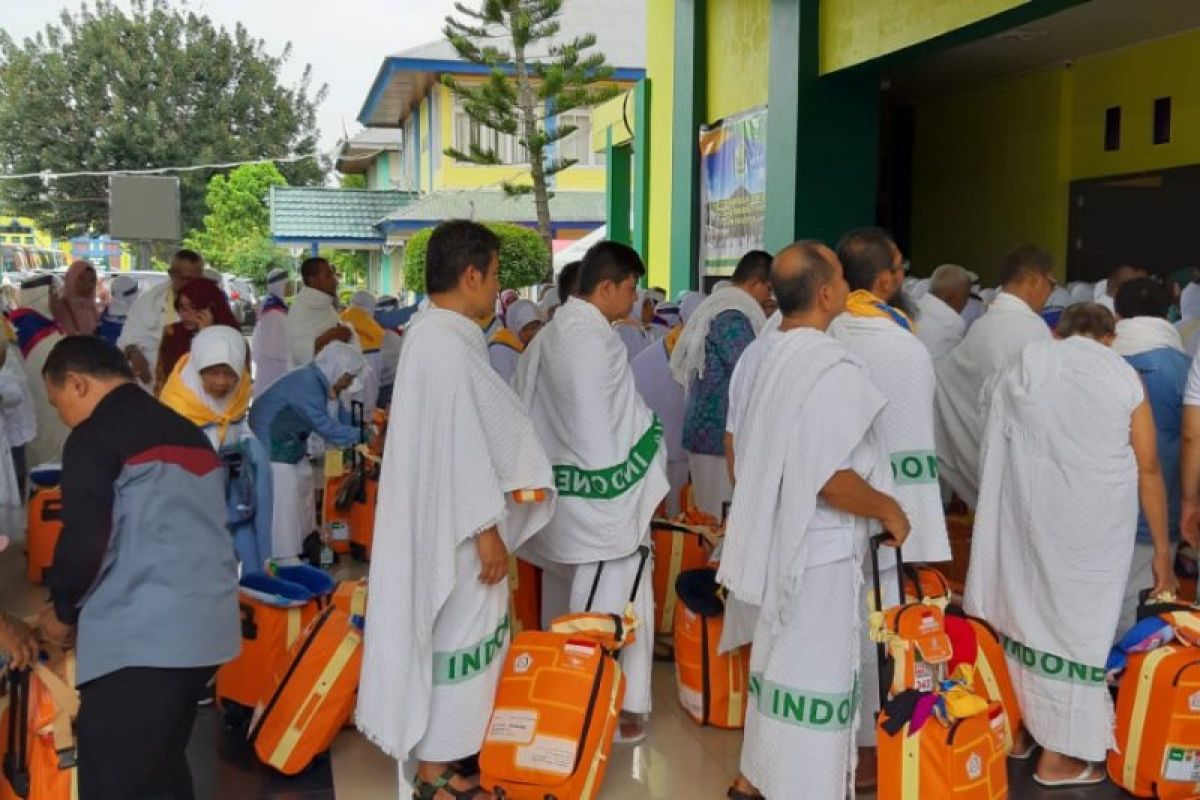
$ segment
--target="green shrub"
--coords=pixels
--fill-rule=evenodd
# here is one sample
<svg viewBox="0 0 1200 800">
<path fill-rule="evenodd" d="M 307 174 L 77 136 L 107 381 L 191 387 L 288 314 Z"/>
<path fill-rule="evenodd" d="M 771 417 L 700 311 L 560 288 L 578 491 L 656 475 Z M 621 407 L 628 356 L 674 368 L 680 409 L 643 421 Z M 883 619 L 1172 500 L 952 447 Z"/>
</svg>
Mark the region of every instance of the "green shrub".
<svg viewBox="0 0 1200 800">
<path fill-rule="evenodd" d="M 551 260 L 543 241 L 535 230 L 518 225 L 503 223 L 483 223 L 500 238 L 500 283 L 502 288 L 519 289 L 539 283 L 546 279 L 550 271 Z M 425 293 L 425 261 L 428 244 L 433 228 L 418 231 L 406 243 L 404 257 L 404 274 L 405 288 L 411 292 Z"/>
</svg>

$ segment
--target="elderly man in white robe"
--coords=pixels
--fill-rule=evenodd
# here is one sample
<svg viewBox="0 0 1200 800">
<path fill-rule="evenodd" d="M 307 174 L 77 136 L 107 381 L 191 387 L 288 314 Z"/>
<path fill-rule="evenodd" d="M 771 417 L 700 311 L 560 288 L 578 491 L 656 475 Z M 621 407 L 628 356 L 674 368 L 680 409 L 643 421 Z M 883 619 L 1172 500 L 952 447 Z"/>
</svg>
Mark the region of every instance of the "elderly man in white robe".
<svg viewBox="0 0 1200 800">
<path fill-rule="evenodd" d="M 662 424 L 637 393 L 625 349 L 610 323 L 627 315 L 636 295 L 635 282 L 646 272 L 639 255 L 629 246 L 607 241 L 594 245 L 584 257 L 578 295 L 569 299 L 521 357 L 512 385 L 530 412 L 553 468 L 558 501 L 552 521 L 520 555 L 545 569 L 544 605 L 553 609 L 556 592 L 563 595 L 563 583 L 569 583 L 569 611 L 586 611 L 595 579 L 592 611 L 620 614 L 628 602 L 641 561 L 640 547 L 648 544 L 651 517 L 669 489 Z M 650 712 L 653 635 L 645 635 L 621 652 L 627 683 L 617 741 L 632 742 L 644 738 L 646 717 Z M 633 609 L 643 625 L 652 630 L 653 594 L 648 581 L 639 583 Z"/>
<path fill-rule="evenodd" d="M 888 402 L 875 421 L 889 456 L 896 497 L 913 528 L 905 547 L 908 559 L 914 563 L 950 561 L 951 556 L 938 479 L 933 427 L 934 367 L 928 351 L 913 334 L 910 318 L 892 304 L 900 291 L 904 275 L 902 252 L 886 232 L 875 227 L 848 232 L 839 243 L 837 253 L 850 288 L 846 311 L 834 320 L 827 331 L 865 364 L 872 381 Z M 876 783 L 874 716 L 878 710 L 876 647 L 863 630 L 861 638 L 863 703 L 858 734 L 860 751 L 858 788 L 867 789 Z M 880 559 L 886 606 L 899 602 L 894 559 Z"/>
<path fill-rule="evenodd" d="M 307 365 L 324 345 L 332 341 L 354 342 L 353 330 L 341 321 L 336 304 L 338 278 L 329 262 L 324 258 L 312 257 L 302 262 L 300 270 L 303 285 L 294 297 L 287 317 L 288 355 L 289 369 Z"/>
<path fill-rule="evenodd" d="M 1028 343 L 1051 339 L 1051 332 L 1040 314 L 1056 283 L 1052 273 L 1053 261 L 1047 252 L 1031 246 L 1022 246 L 1006 257 L 1001 270 L 1002 291 L 993 299 L 986 314 L 971 326 L 962 342 L 936 364 L 937 386 L 935 405 L 935 427 L 940 474 L 952 490 L 971 508 L 976 505 L 979 488 L 979 461 L 984 419 L 982 411 L 984 386 L 1000 370 L 1009 364 Z"/>
<path fill-rule="evenodd" d="M 988 386 L 982 479 L 965 592 L 965 610 L 988 621 L 1002 636 L 1026 731 L 1043 750 L 1033 779 L 1043 786 L 1064 788 L 1102 783 L 1106 776 L 1102 762 L 1113 740 L 1113 709 L 1105 674 L 1106 659 L 1115 634 L 1134 548 L 1140 500 L 1154 543 L 1154 593 L 1175 590 L 1168 533 L 1167 497 L 1157 453 L 1154 417 L 1137 372 L 1110 348 L 1116 330 L 1112 314 L 1097 304 L 1079 304 L 1066 309 L 1057 331 L 1061 339 L 1030 343 Z M 1031 749 L 1029 738 L 1015 746 L 1015 753 Z"/>
<path fill-rule="evenodd" d="M 970 299 L 971 289 L 975 276 L 959 265 L 945 264 L 935 269 L 929 281 L 928 291 L 920 296 L 917 302 L 918 315 L 915 333 L 918 339 L 928 350 L 932 359 L 937 360 L 950 353 L 962 340 L 966 333 L 967 325 L 962 313 Z"/>
<path fill-rule="evenodd" d="M 891 485 L 889 460 L 877 420 L 886 401 L 873 384 L 863 363 L 824 331 L 844 309 L 849 291 L 836 256 L 819 242 L 798 242 L 779 252 L 771 276 L 782 319 L 779 336 L 764 354 L 736 440 L 738 476 L 718 578 L 736 599 L 760 608 L 751 656 L 750 698 L 741 757 L 741 773 L 728 794 L 734 799 L 802 797 L 813 800 L 842 800 L 849 794 L 860 693 L 858 630 L 862 613 L 860 560 L 869 534 L 884 529 L 900 544 L 908 537 L 909 523 L 899 504 L 887 494 Z"/>
<path fill-rule="evenodd" d="M 491 797 L 453 764 L 480 751 L 511 630 L 507 581 L 509 556 L 549 520 L 554 506 L 553 473 L 529 418 L 514 393 L 491 368 L 476 319 L 492 307 L 499 287 L 499 239 L 481 224 L 453 220 L 438 227 L 429 242 L 425 265 L 430 305 L 407 327 L 392 404 L 406 424 L 391 427 L 385 452 L 371 572 L 372 608 L 367 618 L 357 725 L 369 739 L 402 763 L 402 772 L 418 798 Z M 516 502 L 524 490 L 544 490 L 545 500 L 535 503 Z"/>
<path fill-rule="evenodd" d="M 165 327 L 180 320 L 174 306 L 176 293 L 190 281 L 204 276 L 204 263 L 201 255 L 189 249 L 180 249 L 173 254 L 167 274 L 170 279 L 139 294 L 129 312 L 117 344 L 125 355 L 140 385 L 148 390 L 153 386 L 160 345 Z"/>
</svg>

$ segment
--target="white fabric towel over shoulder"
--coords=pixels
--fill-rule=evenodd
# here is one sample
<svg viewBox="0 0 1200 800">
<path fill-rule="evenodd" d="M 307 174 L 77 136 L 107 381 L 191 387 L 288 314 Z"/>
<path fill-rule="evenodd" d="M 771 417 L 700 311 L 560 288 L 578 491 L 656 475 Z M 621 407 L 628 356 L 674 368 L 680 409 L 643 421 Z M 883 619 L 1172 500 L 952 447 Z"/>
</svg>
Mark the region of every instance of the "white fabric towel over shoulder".
<svg viewBox="0 0 1200 800">
<path fill-rule="evenodd" d="M 516 549 L 546 523 L 554 509 L 553 490 L 544 503 L 514 504 L 509 494 L 516 490 L 552 487 L 553 474 L 528 416 L 508 386 L 492 371 L 477 324 L 456 312 L 432 308 L 407 329 L 396 378 L 392 412 L 407 423 L 390 427 L 383 463 L 371 569 L 372 607 L 366 623 L 364 660 L 357 715 L 357 726 L 386 753 L 404 762 L 427 728 L 432 690 L 434 620 L 455 585 L 456 547 L 496 522 L 510 551 Z"/>
<path fill-rule="evenodd" d="M 643 540 L 656 507 L 669 490 L 662 425 L 638 394 L 623 343 L 596 307 L 576 297 L 559 308 L 553 321 L 536 337 L 521 358 L 512 384 L 530 413 L 552 466 L 559 497 L 554 519 L 531 543 L 533 560 L 574 565 L 629 556 Z"/>
<path fill-rule="evenodd" d="M 744 290 L 736 286 L 729 286 L 718 290 L 704 300 L 688 318 L 683 331 L 671 357 L 671 369 L 676 381 L 687 389 L 696 378 L 703 376 L 706 351 L 705 342 L 713 320 L 724 311 L 735 310 L 746 316 L 757 336 L 766 322 L 766 316 L 757 300 Z"/>
<path fill-rule="evenodd" d="M 1116 327 L 1116 338 L 1113 344 L 1113 351 L 1122 356 L 1131 356 L 1157 349 L 1170 348 L 1184 353 L 1183 342 L 1179 332 L 1175 326 L 1165 319 L 1153 317 L 1135 317 L 1118 321 Z"/>
<path fill-rule="evenodd" d="M 871 429 L 886 400 L 870 382 L 865 366 L 843 344 L 814 329 L 798 329 L 782 334 L 763 357 L 737 439 L 736 485 L 717 579 L 739 600 L 760 607 L 760 626 L 769 620 L 783 624 L 806 568 L 808 526 L 816 514 L 819 491 L 867 439 L 878 439 Z M 880 440 L 869 442 L 877 451 L 870 482 L 883 490 L 890 490 L 890 477 L 886 473 L 887 455 Z"/>
<path fill-rule="evenodd" d="M 936 381 L 931 357 L 921 341 L 889 319 L 858 317 L 845 313 L 833 321 L 828 333 L 847 346 L 849 350 L 866 364 L 872 381 L 888 401 L 876 425 L 889 452 L 895 496 L 911 523 L 911 533 L 904 547 L 905 558 L 917 563 L 949 561 L 951 557 L 939 483 L 933 424 L 933 407 Z"/>
</svg>

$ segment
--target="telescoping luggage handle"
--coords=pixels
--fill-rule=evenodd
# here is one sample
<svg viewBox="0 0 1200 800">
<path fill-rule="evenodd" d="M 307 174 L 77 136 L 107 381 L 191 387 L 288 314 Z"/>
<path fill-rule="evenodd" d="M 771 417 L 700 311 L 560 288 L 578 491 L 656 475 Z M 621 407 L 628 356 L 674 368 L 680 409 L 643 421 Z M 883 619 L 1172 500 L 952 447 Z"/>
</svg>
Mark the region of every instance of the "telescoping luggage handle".
<svg viewBox="0 0 1200 800">
<path fill-rule="evenodd" d="M 892 540 L 891 534 L 884 532 L 870 537 L 870 556 L 872 571 L 874 611 L 883 613 L 883 604 L 879 564 L 879 548 Z M 880 709 L 887 705 L 887 688 L 891 681 L 886 679 L 885 671 L 887 655 L 887 649 L 884 643 L 881 641 L 876 643 L 877 659 L 877 668 L 879 681 Z M 901 547 L 895 546 L 899 592 L 902 602 L 905 596 L 904 575 L 905 571 Z"/>
<path fill-rule="evenodd" d="M 637 549 L 640 556 L 640 561 L 628 602 L 633 603 L 638 592 L 650 551 L 649 545 L 642 545 Z M 589 594 L 584 613 L 591 611 L 605 562 L 601 561 L 598 565 Z"/>
</svg>

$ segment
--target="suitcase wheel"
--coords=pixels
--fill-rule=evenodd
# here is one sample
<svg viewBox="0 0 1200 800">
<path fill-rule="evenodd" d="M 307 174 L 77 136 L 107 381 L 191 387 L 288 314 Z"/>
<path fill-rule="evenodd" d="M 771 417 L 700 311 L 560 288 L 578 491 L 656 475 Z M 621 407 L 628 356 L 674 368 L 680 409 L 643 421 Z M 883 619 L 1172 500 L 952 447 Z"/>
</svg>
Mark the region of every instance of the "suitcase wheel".
<svg viewBox="0 0 1200 800">
<path fill-rule="evenodd" d="M 240 704 L 229 701 L 225 701 L 222 707 L 222 719 L 225 729 L 232 732 L 244 732 L 248 730 L 252 715 L 252 710 Z"/>
<path fill-rule="evenodd" d="M 361 544 L 352 542 L 350 545 L 350 554 L 355 560 L 361 563 L 369 563 L 369 558 L 365 546 Z"/>
<path fill-rule="evenodd" d="M 499 786 L 495 786 L 492 791 L 495 800 L 506 800 L 508 796 L 506 791 L 503 787 Z"/>
</svg>

